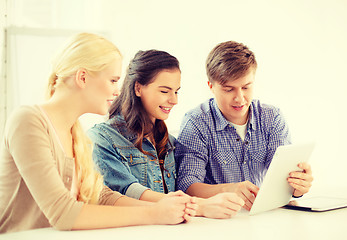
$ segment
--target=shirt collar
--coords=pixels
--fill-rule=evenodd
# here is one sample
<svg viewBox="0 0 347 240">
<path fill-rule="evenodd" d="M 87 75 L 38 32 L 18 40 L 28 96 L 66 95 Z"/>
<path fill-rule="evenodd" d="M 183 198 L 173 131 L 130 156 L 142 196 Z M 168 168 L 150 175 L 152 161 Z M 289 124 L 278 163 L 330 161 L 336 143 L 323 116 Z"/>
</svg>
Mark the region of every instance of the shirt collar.
<svg viewBox="0 0 347 240">
<path fill-rule="evenodd" d="M 229 123 L 223 115 L 218 107 L 218 106 L 215 99 L 213 97 L 212 102 L 212 108 L 216 116 L 216 121 L 215 119 L 216 126 L 216 130 L 219 131 L 223 130 L 223 129 L 229 125 Z M 255 128 L 255 126 L 254 121 L 255 121 L 254 117 L 254 113 L 253 100 L 250 106 L 249 119 L 249 121 L 247 127 L 247 129 L 251 129 L 254 130 Z"/>
</svg>

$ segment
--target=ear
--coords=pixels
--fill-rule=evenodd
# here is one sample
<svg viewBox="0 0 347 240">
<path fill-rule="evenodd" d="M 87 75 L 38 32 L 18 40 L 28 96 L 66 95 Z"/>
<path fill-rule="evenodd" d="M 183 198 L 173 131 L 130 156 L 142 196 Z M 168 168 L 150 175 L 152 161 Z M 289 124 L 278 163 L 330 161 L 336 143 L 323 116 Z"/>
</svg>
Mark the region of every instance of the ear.
<svg viewBox="0 0 347 240">
<path fill-rule="evenodd" d="M 141 89 L 142 85 L 136 81 L 135 84 L 134 88 L 135 94 L 136 96 L 141 97 Z"/>
<path fill-rule="evenodd" d="M 209 85 L 210 90 L 212 90 L 213 84 L 209 81 L 207 81 L 208 87 Z"/>
<path fill-rule="evenodd" d="M 211 92 L 214 93 L 213 85 L 214 84 L 209 81 L 207 81 L 208 86 Z"/>
<path fill-rule="evenodd" d="M 86 83 L 87 73 L 86 69 L 82 69 L 84 68 L 78 70 L 75 76 L 75 80 L 76 84 L 79 88 L 84 88 L 86 87 Z"/>
</svg>

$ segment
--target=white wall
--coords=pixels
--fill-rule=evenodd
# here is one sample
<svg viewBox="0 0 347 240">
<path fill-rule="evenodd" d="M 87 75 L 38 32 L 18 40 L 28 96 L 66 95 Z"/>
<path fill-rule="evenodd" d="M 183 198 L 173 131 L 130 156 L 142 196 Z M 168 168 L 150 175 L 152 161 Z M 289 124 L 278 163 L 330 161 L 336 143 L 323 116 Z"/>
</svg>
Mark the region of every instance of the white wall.
<svg viewBox="0 0 347 240">
<path fill-rule="evenodd" d="M 259 66 L 256 79 L 256 97 L 267 103 L 275 105 L 282 109 L 289 123 L 294 143 L 313 140 L 318 143 L 312 158 L 312 164 L 317 185 L 326 184 L 343 185 L 346 189 L 347 158 L 343 150 L 347 143 L 346 136 L 347 132 L 344 122 L 347 97 L 346 57 L 347 51 L 347 0 L 317 0 L 305 1 L 301 0 L 279 1 L 275 0 L 253 1 L 216 0 L 212 1 L 186 0 L 167 1 L 159 0 L 141 0 L 125 1 L 121 0 L 79 1 L 71 6 L 71 1 L 63 0 L 52 0 L 53 23 L 46 27 L 94 29 L 107 33 L 124 54 L 124 70 L 130 60 L 138 50 L 156 49 L 168 51 L 180 60 L 182 73 L 182 88 L 179 94 L 179 103 L 172 112 L 167 122 L 170 132 L 176 134 L 184 113 L 211 96 L 206 83 L 204 64 L 208 52 L 217 44 L 223 41 L 232 40 L 243 42 L 255 52 Z M 86 126 L 90 126 L 101 118 L 87 117 L 85 121 Z M 77 10 L 84 4 L 82 13 Z M 20 3 L 24 0 L 15 0 Z"/>
</svg>

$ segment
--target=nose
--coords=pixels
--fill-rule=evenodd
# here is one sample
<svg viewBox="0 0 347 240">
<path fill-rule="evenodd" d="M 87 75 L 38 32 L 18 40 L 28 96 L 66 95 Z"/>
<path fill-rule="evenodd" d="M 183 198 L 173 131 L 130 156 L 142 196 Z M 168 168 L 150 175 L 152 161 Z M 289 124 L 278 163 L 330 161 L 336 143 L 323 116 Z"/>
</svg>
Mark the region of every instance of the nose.
<svg viewBox="0 0 347 240">
<path fill-rule="evenodd" d="M 241 102 L 243 99 L 243 94 L 242 89 L 237 89 L 235 93 L 234 100 L 234 101 L 239 102 Z"/>
<path fill-rule="evenodd" d="M 113 94 L 114 97 L 118 97 L 120 93 L 119 87 L 116 87 L 116 88 Z"/>
<path fill-rule="evenodd" d="M 172 93 L 169 99 L 169 103 L 173 105 L 176 105 L 178 102 L 178 98 L 177 93 L 173 93 L 173 95 Z"/>
</svg>

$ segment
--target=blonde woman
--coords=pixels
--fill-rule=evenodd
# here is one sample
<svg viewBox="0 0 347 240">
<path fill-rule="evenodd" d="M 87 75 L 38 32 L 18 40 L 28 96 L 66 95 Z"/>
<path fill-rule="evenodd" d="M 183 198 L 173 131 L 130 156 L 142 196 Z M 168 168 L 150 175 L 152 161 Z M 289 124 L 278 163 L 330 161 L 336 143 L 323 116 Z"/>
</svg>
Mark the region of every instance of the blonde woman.
<svg viewBox="0 0 347 240">
<path fill-rule="evenodd" d="M 7 232 L 52 226 L 57 229 L 63 230 L 82 229 L 90 229 L 150 224 L 176 224 L 187 220 L 195 214 L 196 208 L 195 199 L 180 192 L 175 192 L 157 203 L 150 203 L 129 198 L 111 190 L 103 184 L 103 178 L 93 166 L 91 145 L 78 122 L 78 118 L 85 113 L 106 114 L 111 103 L 118 92 L 118 82 L 121 72 L 121 55 L 119 51 L 111 42 L 100 36 L 87 33 L 82 33 L 73 37 L 54 61 L 52 74 L 49 80 L 49 100 L 41 105 L 23 106 L 16 110 L 8 120 L 1 146 L 0 157 L 0 222 L 0 232 Z"/>
</svg>

